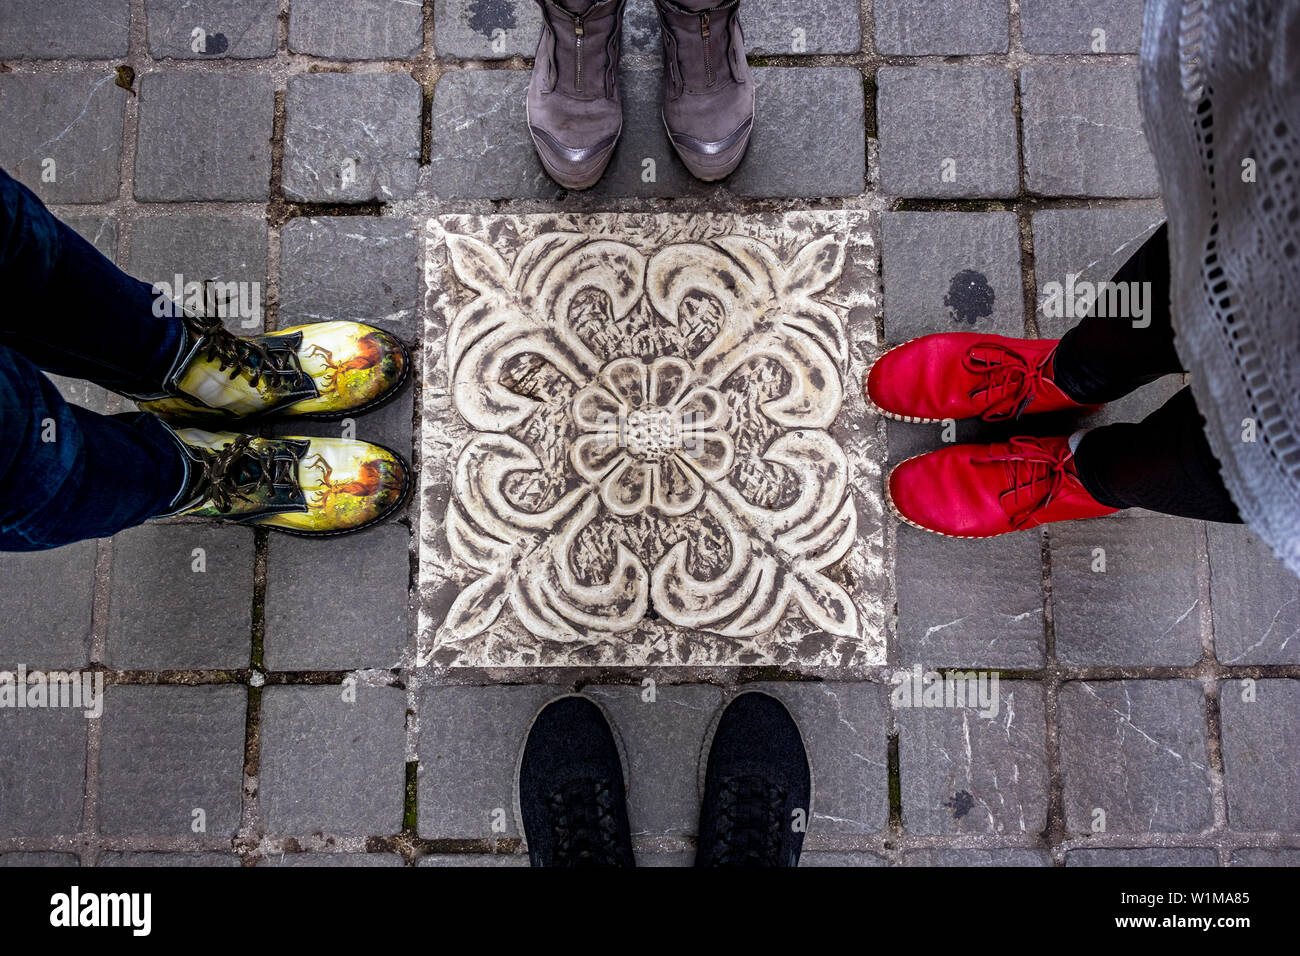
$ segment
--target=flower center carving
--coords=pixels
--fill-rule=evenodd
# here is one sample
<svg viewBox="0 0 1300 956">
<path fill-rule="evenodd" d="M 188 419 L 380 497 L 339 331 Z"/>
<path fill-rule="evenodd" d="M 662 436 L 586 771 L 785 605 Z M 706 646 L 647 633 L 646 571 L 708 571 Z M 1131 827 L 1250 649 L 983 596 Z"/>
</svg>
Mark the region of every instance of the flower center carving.
<svg viewBox="0 0 1300 956">
<path fill-rule="evenodd" d="M 644 461 L 657 462 L 683 447 L 681 422 L 675 419 L 671 410 L 657 406 L 646 405 L 629 413 L 623 440 L 626 448 L 633 457 Z"/>
</svg>

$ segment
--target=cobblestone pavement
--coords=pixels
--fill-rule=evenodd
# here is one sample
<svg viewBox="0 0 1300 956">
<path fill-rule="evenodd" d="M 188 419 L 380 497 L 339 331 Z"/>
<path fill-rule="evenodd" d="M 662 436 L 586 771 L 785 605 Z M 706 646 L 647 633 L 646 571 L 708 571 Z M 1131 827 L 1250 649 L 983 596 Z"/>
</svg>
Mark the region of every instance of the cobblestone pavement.
<svg viewBox="0 0 1300 956">
<path fill-rule="evenodd" d="M 766 687 L 789 703 L 808 739 L 817 787 L 805 865 L 1250 865 L 1300 862 L 1300 588 L 1245 530 L 1131 514 L 981 542 L 950 541 L 878 520 L 882 656 L 835 661 L 753 657 L 738 666 L 588 667 L 563 653 L 541 668 L 518 654 L 499 667 L 429 656 L 417 622 L 442 623 L 420 592 L 421 520 L 446 515 L 446 494 L 425 489 L 401 520 L 342 541 L 312 542 L 243 529 L 172 521 L 38 555 L 0 555 L 0 668 L 90 668 L 108 683 L 101 718 L 66 709 L 0 710 L 0 864 L 524 865 L 510 802 L 515 757 L 531 714 L 552 695 L 579 689 L 606 705 L 628 746 L 632 825 L 642 863 L 689 863 L 698 807 L 694 763 L 711 714 L 740 687 Z M 760 95 L 750 158 L 724 186 L 697 184 L 672 156 L 655 113 L 660 80 L 655 21 L 648 0 L 632 0 L 627 13 L 624 138 L 604 180 L 586 195 L 567 195 L 542 174 L 523 128 L 523 96 L 538 19 L 532 4 L 484 0 L 91 0 L 0 0 L 0 160 L 109 256 L 146 280 L 219 279 L 260 284 L 238 321 L 246 330 L 345 317 L 373 322 L 416 343 L 437 316 L 424 276 L 431 221 L 445 216 L 698 212 L 761 216 L 846 209 L 870 222 L 882 291 L 853 347 L 869 350 L 940 328 L 1055 335 L 1069 324 L 1038 307 L 1042 287 L 1071 273 L 1102 280 L 1161 219 L 1157 182 L 1142 135 L 1135 89 L 1140 0 L 827 0 L 743 5 Z M 914 667 L 992 670 L 1001 680 L 998 713 L 894 705 L 891 678 Z M 440 382 L 426 352 L 424 382 L 354 425 L 357 434 L 421 457 L 422 416 Z M 851 424 L 876 437 L 875 471 L 859 470 L 854 495 L 878 501 L 881 466 L 941 442 L 940 430 L 863 418 Z M 1103 420 L 1134 420 L 1179 386 L 1170 379 L 1106 409 Z M 90 385 L 62 383 L 76 402 L 111 412 L 122 401 Z"/>
</svg>

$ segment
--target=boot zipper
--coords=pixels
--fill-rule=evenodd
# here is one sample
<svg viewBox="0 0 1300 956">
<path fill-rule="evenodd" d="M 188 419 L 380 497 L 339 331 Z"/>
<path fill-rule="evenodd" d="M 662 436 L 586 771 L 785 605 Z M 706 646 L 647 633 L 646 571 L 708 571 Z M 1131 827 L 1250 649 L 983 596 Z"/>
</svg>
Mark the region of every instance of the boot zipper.
<svg viewBox="0 0 1300 956">
<path fill-rule="evenodd" d="M 576 71 L 575 90 L 582 91 L 583 51 L 584 25 L 581 18 L 575 18 L 574 22 L 575 32 L 576 62 Z"/>
<path fill-rule="evenodd" d="M 704 61 L 709 87 L 714 84 L 714 75 L 711 61 L 710 40 L 710 16 L 708 11 L 700 12 L 700 33 L 702 38 L 704 50 Z"/>
</svg>

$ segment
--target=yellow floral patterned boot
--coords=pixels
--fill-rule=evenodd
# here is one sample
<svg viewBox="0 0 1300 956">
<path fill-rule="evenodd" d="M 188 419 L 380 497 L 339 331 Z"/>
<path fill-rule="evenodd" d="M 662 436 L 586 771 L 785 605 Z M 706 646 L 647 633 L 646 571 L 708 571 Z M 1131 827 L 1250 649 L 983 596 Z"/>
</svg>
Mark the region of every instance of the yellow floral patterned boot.
<svg viewBox="0 0 1300 956">
<path fill-rule="evenodd" d="M 245 339 L 228 331 L 216 317 L 183 316 L 189 336 L 187 347 L 158 395 L 133 396 L 139 407 L 168 421 L 218 425 L 224 422 L 275 415 L 311 418 L 334 418 L 371 409 L 394 396 L 410 372 L 410 354 L 400 341 L 382 330 L 356 322 L 334 321 L 303 325 Z"/>
<path fill-rule="evenodd" d="M 189 479 L 178 508 L 167 516 L 183 515 L 223 519 L 308 536 L 346 535 L 384 520 L 402 507 L 411 490 L 411 472 L 401 455 L 382 446 L 355 440 L 296 437 L 274 438 L 187 428 L 176 432 L 189 463 Z"/>
</svg>

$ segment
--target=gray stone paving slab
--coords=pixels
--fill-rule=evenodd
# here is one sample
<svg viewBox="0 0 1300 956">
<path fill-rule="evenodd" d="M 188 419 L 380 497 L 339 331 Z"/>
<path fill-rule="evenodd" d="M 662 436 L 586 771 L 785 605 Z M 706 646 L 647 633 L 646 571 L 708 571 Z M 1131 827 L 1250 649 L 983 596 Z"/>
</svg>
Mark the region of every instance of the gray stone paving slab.
<svg viewBox="0 0 1300 956">
<path fill-rule="evenodd" d="M 1300 769 L 1295 765 L 1296 741 L 1300 739 L 1300 681 L 1289 679 L 1262 679 L 1255 681 L 1220 681 L 1220 708 L 1222 724 L 1224 779 L 1230 825 L 1237 830 L 1300 830 Z"/>
<path fill-rule="evenodd" d="M 899 660 L 906 664 L 919 663 L 927 667 L 980 667 L 1019 668 L 1040 666 L 1044 661 L 1040 538 L 1035 534 L 1013 534 L 985 540 L 959 540 L 942 537 L 899 524 L 897 540 L 896 579 L 898 609 L 897 636 Z"/>
<path fill-rule="evenodd" d="M 106 663 L 119 669 L 162 670 L 197 668 L 237 668 L 247 666 L 250 658 L 250 630 L 252 621 L 254 545 L 252 529 L 196 524 L 147 524 L 116 535 L 110 584 L 110 607 L 106 643 Z"/>
<path fill-rule="evenodd" d="M 1170 375 L 1161 378 L 1117 400 L 1103 406 L 1097 411 L 1072 420 L 1076 428 L 1094 428 L 1113 423 L 1126 422 L 1140 422 L 1163 405 L 1187 385 L 1188 379 L 1182 375 Z M 1117 513 L 1116 517 L 1150 516 L 1156 514 L 1139 509 L 1126 509 Z M 1170 520 L 1185 520 L 1163 516 Z"/>
<path fill-rule="evenodd" d="M 653 698 L 646 697 L 647 688 L 641 685 L 607 685 L 586 687 L 585 694 L 598 702 L 606 711 L 624 745 L 628 767 L 628 813 L 632 836 L 682 836 L 697 833 L 700 801 L 699 764 L 706 735 L 722 701 L 722 691 L 717 687 L 694 685 L 676 686 L 660 684 L 655 687 Z"/>
<path fill-rule="evenodd" d="M 1215 656 L 1222 664 L 1300 664 L 1300 583 L 1247 526 L 1207 523 L 1211 600 L 1213 614 Z"/>
<path fill-rule="evenodd" d="M 882 279 L 885 309 L 885 333 L 887 344 L 895 345 L 931 332 L 976 331 L 1021 337 L 1025 334 L 1019 225 L 1015 213 L 887 212 L 882 217 Z"/>
<path fill-rule="evenodd" d="M 523 854 L 460 853 L 462 854 L 432 854 L 421 857 L 416 862 L 416 867 L 474 867 L 526 867 L 530 865 L 528 856 Z"/>
<path fill-rule="evenodd" d="M 636 867 L 662 868 L 683 867 L 693 867 L 696 855 L 694 851 L 682 851 L 680 852 L 634 852 L 635 863 Z"/>
<path fill-rule="evenodd" d="M 926 849 L 910 851 L 904 854 L 904 866 L 952 867 L 1043 867 L 1052 865 L 1050 855 L 1044 850 L 1029 848 L 997 848 L 993 849 Z"/>
<path fill-rule="evenodd" d="M 1022 38 L 1025 50 L 1032 53 L 1136 53 L 1140 44 L 1143 5 L 1141 0 L 1091 0 L 1087 3 L 1080 3 L 1075 0 L 1020 0 L 1020 15 Z"/>
<path fill-rule="evenodd" d="M 845 67 L 794 68 L 755 68 L 756 112 L 754 126 L 745 160 L 726 182 L 733 193 L 748 197 L 833 197 L 858 195 L 864 190 L 866 170 L 863 81 L 859 70 Z M 816 102 L 816 111 L 807 107 Z"/>
<path fill-rule="evenodd" d="M 111 835 L 231 837 L 239 824 L 243 775 L 247 691 L 241 686 L 169 686 L 117 685 L 106 688 L 99 767 L 98 817 L 100 832 Z"/>
<path fill-rule="evenodd" d="M 261 725 L 260 802 L 269 835 L 298 835 L 322 833 L 341 836 L 394 834 L 401 828 L 404 796 L 406 697 L 400 688 L 357 685 L 352 689 L 337 685 L 310 687 L 270 686 L 263 692 Z"/>
<path fill-rule="evenodd" d="M 747 55 L 794 55 L 828 53 L 856 53 L 862 48 L 862 40 L 859 5 L 851 0 L 812 0 L 806 3 L 767 5 L 742 3 L 740 13 Z M 658 55 L 661 49 L 659 25 L 652 4 L 633 1 L 627 7 L 624 18 L 624 52 L 631 54 L 640 53 Z"/>
<path fill-rule="evenodd" d="M 800 854 L 798 866 L 805 867 L 883 867 L 890 865 L 885 859 L 873 853 L 867 852 L 851 852 L 805 851 Z"/>
<path fill-rule="evenodd" d="M 0 854 L 0 867 L 79 867 L 79 858 L 73 854 L 53 852 L 13 852 Z"/>
<path fill-rule="evenodd" d="M 536 3 L 494 2 L 490 0 L 445 0 L 434 5 L 434 27 L 433 44 L 438 56 L 466 59 L 496 59 L 519 55 L 531 57 L 535 53 L 541 29 L 541 16 Z"/>
<path fill-rule="evenodd" d="M 740 18 L 745 34 L 746 51 L 748 55 L 785 54 L 857 53 L 862 47 L 859 6 L 851 0 L 818 0 L 812 3 L 766 7 L 742 4 Z M 449 0 L 435 5 L 434 46 L 440 56 L 464 59 L 499 59 L 517 55 L 531 57 L 535 54 L 541 23 L 540 14 L 533 3 L 497 3 L 480 0 Z M 661 49 L 660 29 L 652 4 L 634 1 L 625 8 L 623 23 L 623 54 L 659 56 Z"/>
<path fill-rule="evenodd" d="M 0 59 L 94 59 L 125 56 L 128 51 L 129 0 L 98 0 L 89 4 L 82 0 L 6 0 L 0 7 Z"/>
<path fill-rule="evenodd" d="M 218 72 L 159 72 L 145 75 L 138 83 L 140 112 L 134 190 L 137 201 L 213 201 L 266 200 L 269 194 L 274 96 L 272 79 L 266 75 L 241 75 Z"/>
<path fill-rule="evenodd" d="M 624 18 L 623 50 L 625 55 L 662 56 L 662 45 L 657 12 L 653 4 L 630 2 L 625 9 Z M 751 34 L 746 14 L 754 7 L 742 5 L 741 20 L 748 45 Z"/>
<path fill-rule="evenodd" d="M 278 0 L 145 0 L 149 53 L 156 58 L 205 59 L 227 58 L 242 59 L 274 56 L 278 43 Z"/>
<path fill-rule="evenodd" d="M 947 444 L 957 444 L 990 441 L 992 432 L 979 419 L 963 419 L 952 422 L 952 430 L 946 423 L 923 424 L 886 420 L 888 450 L 888 465 L 892 467 L 911 457 L 942 447 Z"/>
<path fill-rule="evenodd" d="M 1233 851 L 1229 865 L 1234 866 L 1287 867 L 1295 867 L 1300 866 L 1300 848 L 1267 849 L 1263 848 L 1244 848 Z"/>
<path fill-rule="evenodd" d="M 1154 518 L 1104 519 L 1063 523 L 1048 529 L 1052 568 L 1052 595 L 1057 659 L 1064 664 L 1080 666 L 1133 665 L 1192 665 L 1202 657 L 1198 572 L 1203 562 L 1201 525 L 1196 522 Z"/>
<path fill-rule="evenodd" d="M 621 73 L 621 92 L 624 124 L 620 139 L 604 175 L 584 195 L 614 198 L 637 196 L 671 197 L 709 194 L 719 188 L 695 179 L 677 157 L 666 133 L 661 116 L 662 74 L 659 69 L 625 70 Z"/>
<path fill-rule="evenodd" d="M 888 789 L 886 723 L 886 688 L 876 683 L 825 682 L 821 683 L 780 681 L 742 685 L 737 691 L 758 691 L 770 694 L 785 703 L 798 725 L 807 749 L 814 783 L 812 811 L 808 832 L 817 836 L 873 833 L 884 829 L 888 818 Z"/>
<path fill-rule="evenodd" d="M 59 216 L 62 221 L 90 243 L 102 254 L 111 261 L 116 261 L 118 245 L 118 223 L 114 217 L 88 216 Z"/>
<path fill-rule="evenodd" d="M 1159 186 L 1154 163 L 1146 143 L 1138 101 L 1136 69 L 1125 66 L 1052 64 L 1025 68 L 1020 72 L 1025 184 L 1028 192 L 1046 196 L 1150 197 L 1158 195 Z"/>
<path fill-rule="evenodd" d="M 1068 293 L 1080 284 L 1109 281 L 1164 219 L 1163 208 L 1157 203 L 1134 206 L 1082 209 L 1049 209 L 1035 212 L 1032 217 L 1035 277 L 1037 292 L 1037 316 L 1040 333 L 1043 337 L 1059 337 L 1082 318 L 1075 306 L 1080 301 Z"/>
<path fill-rule="evenodd" d="M 1218 859 L 1216 851 L 1208 848 L 1168 848 L 1149 847 L 1145 848 L 1088 848 L 1072 850 L 1065 854 L 1065 865 L 1069 867 L 1081 866 L 1102 867 L 1200 867 L 1217 865 Z"/>
<path fill-rule="evenodd" d="M 371 867 L 384 868 L 401 867 L 405 865 L 401 855 L 390 853 L 337 853 L 287 853 L 282 855 L 268 854 L 257 864 L 260 866 L 302 868 L 367 868 Z"/>
<path fill-rule="evenodd" d="M 111 397 L 111 393 L 96 384 L 79 379 L 68 378 L 50 373 L 45 374 L 54 382 L 65 401 L 106 415 Z"/>
<path fill-rule="evenodd" d="M 289 81 L 285 101 L 285 122 L 282 188 L 286 197 L 292 201 L 324 202 L 392 201 L 414 194 L 420 155 L 421 89 L 414 79 L 406 73 L 357 75 L 329 73 L 293 77 Z"/>
<path fill-rule="evenodd" d="M 83 795 L 85 788 L 86 741 L 90 722 L 83 709 L 70 707 L 17 709 L 10 699 L 0 711 L 0 837 L 47 836 L 75 833 L 81 829 Z M 15 692 L 16 678 L 12 675 L 6 679 L 6 697 Z M 34 703 L 29 682 L 27 700 Z"/>
<path fill-rule="evenodd" d="M 77 70 L 60 74 L 0 74 L 0 166 L 48 203 L 87 203 L 116 199 L 120 191 L 120 162 L 126 92 L 114 84 L 114 72 Z"/>
<path fill-rule="evenodd" d="M 525 94 L 530 74 L 523 71 L 497 70 L 443 73 L 435 86 L 431 106 L 430 189 L 435 197 L 447 199 L 476 198 L 559 198 L 565 191 L 547 176 L 536 156 L 526 128 Z"/>
<path fill-rule="evenodd" d="M 175 299 L 203 293 L 203 282 L 222 284 L 209 287 L 220 308 L 224 304 L 226 328 L 245 336 L 263 331 L 268 273 L 268 231 L 265 219 L 229 216 L 187 215 L 162 215 L 138 219 L 133 228 L 131 248 L 126 271 L 148 283 L 166 283 L 166 293 Z M 227 287 L 227 283 L 240 283 L 238 287 Z"/>
<path fill-rule="evenodd" d="M 239 856 L 233 853 L 205 852 L 128 852 L 111 851 L 101 853 L 96 866 L 105 867 L 191 867 L 197 868 L 220 867 L 238 867 L 242 865 Z"/>
<path fill-rule="evenodd" d="M 897 707 L 903 826 L 909 832 L 923 835 L 964 832 L 1033 835 L 1045 829 L 1048 800 L 1045 709 L 1042 685 L 1020 681 L 999 681 L 995 703 L 983 710 L 977 707 Z"/>
<path fill-rule="evenodd" d="M 876 51 L 883 54 L 924 55 L 966 55 L 986 53 L 1005 53 L 1009 45 L 1009 16 L 1007 0 L 875 0 L 874 9 Z"/>
<path fill-rule="evenodd" d="M 859 5 L 851 0 L 812 0 L 794 5 L 771 5 L 751 4 L 742 6 L 741 22 L 745 32 L 747 54 L 787 54 L 856 53 L 862 48 L 862 40 Z"/>
<path fill-rule="evenodd" d="M 93 578 L 97 549 L 94 541 L 82 541 L 49 551 L 0 554 L 0 577 L 6 584 L 0 591 L 0 617 L 10 623 L 0 631 L 0 669 L 16 669 L 20 664 L 32 668 L 75 668 L 88 663 L 93 595 Z"/>
<path fill-rule="evenodd" d="M 410 0 L 293 0 L 289 7 L 288 41 L 291 52 L 339 60 L 406 59 L 418 54 L 423 38 L 423 23 L 421 5 Z"/>
<path fill-rule="evenodd" d="M 295 218 L 282 227 L 280 237 L 279 325 L 283 327 L 321 321 L 351 320 L 373 325 L 412 341 L 418 337 L 416 310 L 418 302 L 420 272 L 417 263 L 419 243 L 417 232 L 408 222 L 372 217 Z"/>
<path fill-rule="evenodd" d="M 313 539 L 278 536 L 268 544 L 264 664 L 271 671 L 389 668 L 397 666 L 408 639 L 409 615 L 409 531 L 401 524 L 385 523 L 342 539 Z"/>
<path fill-rule="evenodd" d="M 1070 833 L 1112 832 L 1134 833 L 1197 832 L 1212 825 L 1204 693 L 1199 683 L 1187 680 L 1130 680 L 1114 681 L 1067 682 L 1060 691 L 1060 741 L 1066 827 Z"/>
<path fill-rule="evenodd" d="M 861 73 L 848 67 L 808 69 L 755 68 L 757 99 L 755 126 L 747 158 L 727 182 L 728 189 L 741 196 L 843 196 L 860 194 L 865 183 L 865 151 Z M 494 70 L 445 73 L 435 87 L 432 108 L 431 189 L 440 198 L 555 198 L 565 192 L 543 172 L 528 136 L 523 102 L 529 74 L 519 71 Z M 679 183 L 684 191 L 701 192 L 701 187 L 689 181 L 654 123 L 657 107 L 652 114 L 639 107 L 617 156 L 616 184 L 645 173 L 644 159 L 654 159 L 656 182 L 633 186 L 633 195 L 676 195 L 669 187 Z M 648 85 L 659 75 L 627 73 L 626 103 L 651 105 L 655 103 Z M 812 114 L 804 105 L 812 94 L 827 104 L 825 113 Z M 804 143 L 818 137 L 821 147 L 811 154 Z M 615 194 L 614 186 L 606 186 L 596 194 Z"/>
<path fill-rule="evenodd" d="M 522 837 L 514 812 L 516 765 L 533 718 L 546 703 L 564 693 L 563 689 L 547 686 L 507 685 L 503 686 L 428 686 L 422 691 L 418 705 L 420 728 L 418 747 L 418 829 L 421 837 L 434 839 Z"/>
<path fill-rule="evenodd" d="M 949 198 L 1013 197 L 1019 189 L 1013 80 L 1010 73 L 998 67 L 968 66 L 920 67 L 882 67 L 877 74 L 877 114 L 880 148 L 880 190 L 890 196 Z"/>
</svg>

